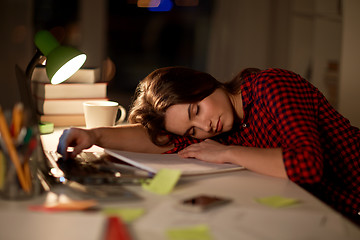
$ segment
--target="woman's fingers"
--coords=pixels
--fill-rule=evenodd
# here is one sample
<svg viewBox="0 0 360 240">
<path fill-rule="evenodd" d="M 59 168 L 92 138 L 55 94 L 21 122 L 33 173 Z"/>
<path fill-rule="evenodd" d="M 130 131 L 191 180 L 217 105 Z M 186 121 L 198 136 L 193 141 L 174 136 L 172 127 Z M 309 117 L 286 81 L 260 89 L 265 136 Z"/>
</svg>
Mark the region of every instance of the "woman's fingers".
<svg viewBox="0 0 360 240">
<path fill-rule="evenodd" d="M 90 134 L 84 130 L 80 129 L 72 128 L 70 129 L 66 129 L 61 136 L 57 147 L 57 152 L 58 152 L 65 158 L 69 157 L 68 156 L 68 147 L 73 147 L 73 152 L 71 153 L 71 157 L 75 157 L 78 154 L 84 149 L 91 147 L 92 145 L 90 137 Z"/>
<path fill-rule="evenodd" d="M 200 143 L 193 144 L 180 151 L 178 153 L 180 157 L 187 158 L 197 158 L 197 159 L 209 162 L 220 163 L 224 162 L 224 150 L 228 147 L 224 145 L 212 140 L 208 139 Z"/>
<path fill-rule="evenodd" d="M 67 153 L 67 149 L 69 145 L 68 140 L 68 136 L 70 132 L 69 129 L 65 129 L 67 130 L 64 130 L 60 138 L 59 137 L 59 142 L 57 148 L 57 152 L 61 154 L 64 157 L 66 157 Z"/>
</svg>

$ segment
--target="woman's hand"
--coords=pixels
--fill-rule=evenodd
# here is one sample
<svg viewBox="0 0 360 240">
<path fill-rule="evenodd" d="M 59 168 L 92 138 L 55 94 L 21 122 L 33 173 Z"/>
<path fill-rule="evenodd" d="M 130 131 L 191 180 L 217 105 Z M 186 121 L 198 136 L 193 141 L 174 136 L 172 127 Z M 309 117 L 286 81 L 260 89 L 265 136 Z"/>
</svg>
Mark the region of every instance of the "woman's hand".
<svg viewBox="0 0 360 240">
<path fill-rule="evenodd" d="M 185 158 L 196 158 L 207 162 L 218 163 L 222 163 L 229 162 L 226 160 L 228 160 L 225 153 L 230 147 L 226 145 L 221 144 L 215 141 L 210 139 L 207 139 L 203 141 L 202 142 L 193 144 L 178 152 L 179 156 Z"/>
<path fill-rule="evenodd" d="M 74 147 L 73 151 L 70 156 L 74 157 L 78 154 L 84 149 L 90 148 L 92 146 L 96 143 L 96 137 L 93 131 L 92 130 L 88 130 L 77 128 L 72 128 L 64 130 L 59 140 L 57 150 L 63 157 L 67 158 L 69 154 L 67 150 L 69 146 L 70 147 Z"/>
</svg>

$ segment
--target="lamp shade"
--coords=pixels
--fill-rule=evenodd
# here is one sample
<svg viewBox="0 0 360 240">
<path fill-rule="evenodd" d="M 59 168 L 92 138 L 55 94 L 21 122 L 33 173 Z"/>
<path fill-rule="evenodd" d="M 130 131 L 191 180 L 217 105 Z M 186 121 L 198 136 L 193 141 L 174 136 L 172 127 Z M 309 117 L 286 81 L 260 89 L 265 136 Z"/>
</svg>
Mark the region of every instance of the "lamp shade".
<svg viewBox="0 0 360 240">
<path fill-rule="evenodd" d="M 47 31 L 39 31 L 35 36 L 35 44 L 38 48 L 44 55 L 46 58 L 46 69 L 47 75 L 50 80 L 52 84 L 56 84 L 60 83 L 64 81 L 74 74 L 84 63 L 86 59 L 86 55 L 78 50 L 74 48 L 66 46 L 61 46 L 59 43 L 51 33 Z"/>
</svg>

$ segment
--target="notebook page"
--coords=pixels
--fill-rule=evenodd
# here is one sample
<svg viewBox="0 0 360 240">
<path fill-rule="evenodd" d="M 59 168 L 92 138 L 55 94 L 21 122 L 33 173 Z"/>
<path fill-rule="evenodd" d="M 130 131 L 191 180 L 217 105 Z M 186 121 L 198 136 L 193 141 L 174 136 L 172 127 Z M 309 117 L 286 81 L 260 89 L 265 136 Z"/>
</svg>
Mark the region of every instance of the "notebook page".
<svg viewBox="0 0 360 240">
<path fill-rule="evenodd" d="M 105 149 L 105 153 L 106 153 L 127 163 L 144 170 L 154 173 L 164 168 L 171 169 L 181 170 L 183 175 L 193 175 L 214 173 L 228 171 L 232 171 L 244 169 L 244 167 L 232 164 L 218 164 L 205 162 L 197 159 L 191 158 L 182 158 L 175 154 L 159 154 L 139 153 L 124 151 L 109 149 Z"/>
</svg>

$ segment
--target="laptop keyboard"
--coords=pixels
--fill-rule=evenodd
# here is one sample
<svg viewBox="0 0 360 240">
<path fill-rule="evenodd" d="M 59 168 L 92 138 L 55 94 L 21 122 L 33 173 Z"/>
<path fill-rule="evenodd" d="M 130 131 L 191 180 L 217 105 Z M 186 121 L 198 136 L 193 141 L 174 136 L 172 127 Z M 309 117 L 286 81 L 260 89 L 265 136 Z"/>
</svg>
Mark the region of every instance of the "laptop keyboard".
<svg viewBox="0 0 360 240">
<path fill-rule="evenodd" d="M 76 158 L 82 161 L 87 162 L 95 161 L 100 159 L 102 155 L 98 153 L 94 152 L 81 152 Z M 62 156 L 58 153 L 55 151 L 45 151 L 46 154 L 49 158 L 49 154 L 56 162 L 59 158 L 62 158 Z"/>
<path fill-rule="evenodd" d="M 64 159 L 61 155 L 54 151 L 45 151 L 46 156 L 51 159 L 64 174 L 67 179 L 78 182 L 84 184 L 108 184 L 131 183 L 139 183 L 144 180 L 148 178 L 148 177 L 144 175 L 140 176 L 135 174 L 134 175 L 135 171 L 130 169 L 128 166 L 124 166 L 124 168 L 120 168 L 116 166 L 109 161 L 105 159 L 111 157 L 103 154 L 99 154 L 95 152 L 83 152 L 78 154 L 76 158 L 70 158 Z"/>
</svg>

